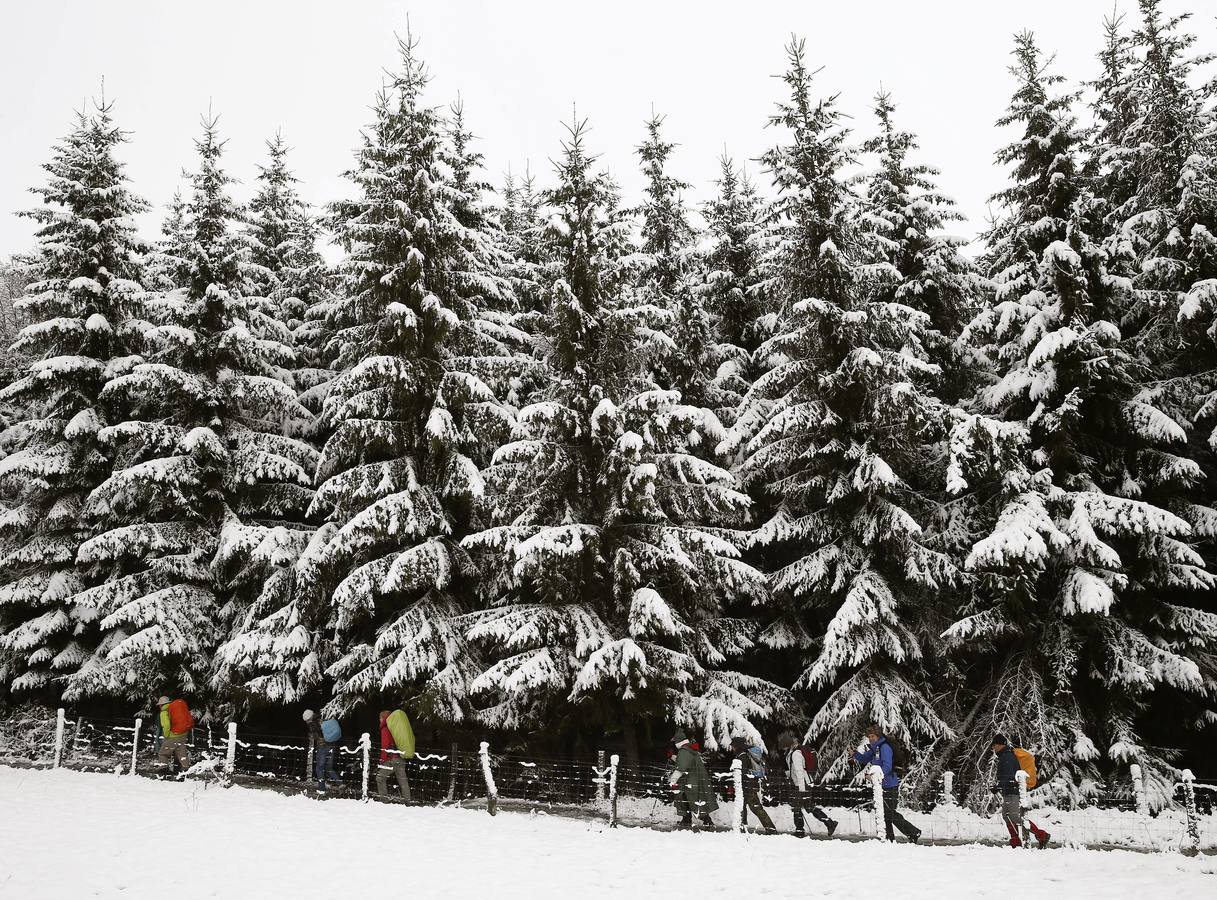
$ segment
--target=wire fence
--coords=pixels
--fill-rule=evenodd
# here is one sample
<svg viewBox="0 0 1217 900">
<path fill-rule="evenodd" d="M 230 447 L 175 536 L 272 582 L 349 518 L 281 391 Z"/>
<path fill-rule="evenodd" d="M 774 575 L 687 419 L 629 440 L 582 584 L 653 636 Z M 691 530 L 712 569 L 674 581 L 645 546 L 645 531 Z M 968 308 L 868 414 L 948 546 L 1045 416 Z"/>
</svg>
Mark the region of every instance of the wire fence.
<svg viewBox="0 0 1217 900">
<path fill-rule="evenodd" d="M 304 735 L 288 736 L 240 730 L 235 725 L 197 724 L 186 740 L 187 770 L 181 774 L 169 749 L 164 751 L 158 721 L 64 716 L 62 709 L 56 718 L 25 714 L 6 720 L 0 728 L 0 761 L 158 777 L 202 777 L 289 793 L 308 792 L 393 803 L 534 811 L 607 821 L 611 825 L 671 828 L 678 823 L 668 765 L 624 766 L 603 752 L 592 762 L 480 749 L 419 747 L 411 757 L 374 746 L 368 735 L 314 747 Z M 1136 781 L 1140 774 L 1134 767 L 1134 780 L 1065 806 L 1040 806 L 1033 793 L 1023 795 L 1023 815 L 1033 836 L 1047 833 L 1049 845 L 1191 852 L 1217 850 L 1217 784 L 1198 782 L 1185 771 L 1172 800 L 1164 809 L 1150 811 Z M 824 783 L 801 795 L 779 770 L 756 786 L 777 832 L 791 832 L 805 821 L 811 837 L 831 835 L 851 840 L 884 836 L 881 793 L 864 772 L 851 781 Z M 925 841 L 932 843 L 1009 843 L 1011 836 L 997 796 L 964 807 L 953 797 L 949 772 L 937 801 L 922 808 L 900 810 Z M 739 828 L 743 807 L 740 775 L 727 758 L 708 758 L 717 810 L 712 818 L 718 827 Z"/>
</svg>

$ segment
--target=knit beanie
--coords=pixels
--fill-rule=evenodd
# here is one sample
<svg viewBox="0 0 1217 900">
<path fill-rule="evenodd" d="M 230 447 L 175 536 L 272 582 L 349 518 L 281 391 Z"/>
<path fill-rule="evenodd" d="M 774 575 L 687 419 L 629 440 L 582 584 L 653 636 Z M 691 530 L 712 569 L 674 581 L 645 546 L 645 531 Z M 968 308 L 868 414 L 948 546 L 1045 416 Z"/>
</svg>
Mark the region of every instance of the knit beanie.
<svg viewBox="0 0 1217 900">
<path fill-rule="evenodd" d="M 1006 737 L 1003 734 L 999 733 L 995 734 L 991 743 L 994 745 L 999 745 L 1008 746 L 1009 743 Z"/>
<path fill-rule="evenodd" d="M 688 739 L 683 729 L 677 729 L 672 738 L 673 743 L 679 746 L 679 745 L 688 741 Z"/>
<path fill-rule="evenodd" d="M 161 696 L 158 701 L 158 705 L 165 705 L 171 702 L 169 696 Z"/>
<path fill-rule="evenodd" d="M 303 720 L 307 722 L 307 721 L 311 721 L 314 717 L 314 712 L 310 709 L 306 709 L 303 713 Z"/>
</svg>

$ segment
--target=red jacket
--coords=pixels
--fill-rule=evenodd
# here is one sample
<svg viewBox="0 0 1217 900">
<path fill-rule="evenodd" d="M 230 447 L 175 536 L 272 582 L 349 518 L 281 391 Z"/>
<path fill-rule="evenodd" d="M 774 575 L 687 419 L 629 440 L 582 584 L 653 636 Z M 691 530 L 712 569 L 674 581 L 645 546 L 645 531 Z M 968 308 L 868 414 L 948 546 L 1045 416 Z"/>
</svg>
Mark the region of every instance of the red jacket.
<svg viewBox="0 0 1217 900">
<path fill-rule="evenodd" d="M 395 743 L 386 722 L 381 722 L 380 729 L 380 755 L 379 759 L 381 763 L 391 762 L 401 758 L 399 754 L 389 754 L 386 749 L 395 749 Z"/>
</svg>

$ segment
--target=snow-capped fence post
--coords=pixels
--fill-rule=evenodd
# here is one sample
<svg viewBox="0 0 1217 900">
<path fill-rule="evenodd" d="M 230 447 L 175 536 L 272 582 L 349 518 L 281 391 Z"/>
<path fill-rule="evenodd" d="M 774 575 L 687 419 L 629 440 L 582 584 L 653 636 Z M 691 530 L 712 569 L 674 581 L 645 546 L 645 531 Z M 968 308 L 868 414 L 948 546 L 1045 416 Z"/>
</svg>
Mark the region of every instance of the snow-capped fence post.
<svg viewBox="0 0 1217 900">
<path fill-rule="evenodd" d="M 492 816 L 496 814 L 498 795 L 491 768 L 489 754 L 489 744 L 485 741 L 481 741 L 479 753 L 481 760 L 481 765 L 487 791 L 488 811 Z"/>
<path fill-rule="evenodd" d="M 306 760 L 306 769 L 304 775 L 304 782 L 309 782 L 313 775 L 315 759 L 315 749 L 310 737 L 307 749 Z"/>
<path fill-rule="evenodd" d="M 455 797 L 458 782 L 459 748 L 457 743 L 453 742 L 451 746 L 449 759 L 450 761 L 450 767 L 449 784 L 447 797 L 447 801 L 452 801 Z"/>
<path fill-rule="evenodd" d="M 943 789 L 944 801 L 948 804 L 955 805 L 954 790 L 954 773 L 949 770 L 943 772 L 942 781 L 943 779 Z"/>
<path fill-rule="evenodd" d="M 603 800 L 607 799 L 608 791 L 608 786 L 604 777 L 606 773 L 605 766 L 606 754 L 604 750 L 599 750 L 597 753 L 597 780 L 598 784 L 597 789 L 598 799 Z"/>
<path fill-rule="evenodd" d="M 234 722 L 229 722 L 227 726 L 228 735 L 226 761 L 225 762 L 225 771 L 226 775 L 231 776 L 234 770 L 237 744 L 237 724 Z"/>
<path fill-rule="evenodd" d="M 871 765 L 868 770 L 872 784 L 874 815 L 874 824 L 876 836 L 881 839 L 885 836 L 886 829 L 884 808 L 883 783 L 884 776 L 882 768 L 878 765 Z"/>
<path fill-rule="evenodd" d="M 1194 783 L 1195 777 L 1191 769 L 1184 769 L 1181 775 L 1181 781 L 1184 797 L 1184 805 L 1187 821 L 1187 838 L 1188 846 L 1183 848 L 1185 853 L 1189 855 L 1199 854 L 1201 841 L 1200 834 L 1200 825 L 1198 812 L 1195 799 Z"/>
<path fill-rule="evenodd" d="M 62 756 L 64 732 L 65 728 L 65 711 L 62 707 L 57 709 L 56 722 L 55 742 L 52 768 L 58 768 L 61 762 Z"/>
<path fill-rule="evenodd" d="M 734 817 L 734 829 L 742 832 L 746 831 L 744 818 L 745 808 L 743 790 L 743 784 L 742 761 L 737 758 L 732 760 L 731 769 L 734 797 L 733 813 Z"/>
<path fill-rule="evenodd" d="M 361 736 L 359 743 L 362 753 L 361 800 L 368 801 L 369 772 L 370 760 L 370 750 L 371 742 L 369 733 L 365 732 Z"/>
<path fill-rule="evenodd" d="M 609 823 L 611 827 L 617 827 L 617 777 L 620 758 L 618 754 L 612 754 L 610 758 L 610 768 L 609 775 L 608 794 L 610 805 L 610 818 Z"/>
<path fill-rule="evenodd" d="M 1018 786 L 1020 808 L 1025 810 L 1029 808 L 1027 785 L 1028 772 L 1020 768 L 1015 774 L 1016 779 Z"/>
<path fill-rule="evenodd" d="M 1140 766 L 1134 763 L 1130 767 L 1130 772 L 1137 811 L 1139 815 L 1146 816 L 1149 814 L 1149 807 L 1145 789 L 1143 772 Z"/>
<path fill-rule="evenodd" d="M 130 775 L 135 776 L 140 733 L 142 725 L 142 718 L 137 717 L 134 724 L 129 772 Z"/>
</svg>

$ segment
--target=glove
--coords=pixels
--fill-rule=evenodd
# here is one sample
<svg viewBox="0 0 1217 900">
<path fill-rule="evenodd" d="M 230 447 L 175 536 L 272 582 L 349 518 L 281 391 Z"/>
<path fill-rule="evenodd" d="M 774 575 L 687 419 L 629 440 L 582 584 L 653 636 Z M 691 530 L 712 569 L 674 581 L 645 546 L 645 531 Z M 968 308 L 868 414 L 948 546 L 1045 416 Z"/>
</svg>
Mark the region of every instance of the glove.
<svg viewBox="0 0 1217 900">
<path fill-rule="evenodd" d="M 869 743 L 864 738 L 860 743 L 856 749 L 859 754 L 863 754 L 869 751 Z"/>
</svg>

